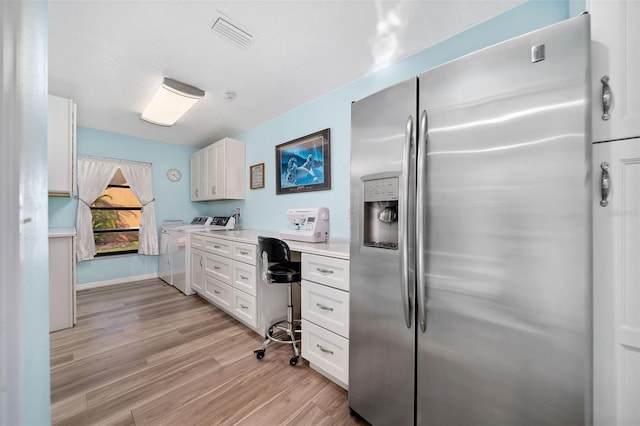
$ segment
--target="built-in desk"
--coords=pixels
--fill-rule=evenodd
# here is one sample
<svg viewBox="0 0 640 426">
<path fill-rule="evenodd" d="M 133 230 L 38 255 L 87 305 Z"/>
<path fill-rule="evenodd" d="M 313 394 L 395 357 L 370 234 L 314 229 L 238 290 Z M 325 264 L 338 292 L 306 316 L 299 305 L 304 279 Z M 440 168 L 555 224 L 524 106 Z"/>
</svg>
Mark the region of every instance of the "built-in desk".
<svg viewBox="0 0 640 426">
<path fill-rule="evenodd" d="M 263 336 L 271 323 L 286 317 L 286 287 L 279 285 L 269 285 L 269 291 L 260 282 L 257 244 L 259 236 L 280 238 L 277 232 L 246 229 L 235 231 L 201 231 L 192 234 L 191 289 L 210 302 L 224 310 Z M 294 305 L 300 307 L 302 322 L 302 357 L 309 361 L 310 366 L 346 389 L 348 384 L 349 275 L 349 242 L 345 240 L 332 240 L 326 243 L 309 243 L 285 239 L 291 251 L 293 260 L 300 260 L 302 271 L 301 291 L 299 296 L 294 298 Z"/>
</svg>

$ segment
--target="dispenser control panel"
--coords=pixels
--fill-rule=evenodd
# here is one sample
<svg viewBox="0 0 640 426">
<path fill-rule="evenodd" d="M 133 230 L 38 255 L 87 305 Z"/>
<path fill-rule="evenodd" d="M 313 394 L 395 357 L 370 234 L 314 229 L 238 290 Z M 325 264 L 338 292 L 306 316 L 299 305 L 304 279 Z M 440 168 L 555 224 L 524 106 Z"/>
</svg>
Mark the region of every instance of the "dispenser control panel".
<svg viewBox="0 0 640 426">
<path fill-rule="evenodd" d="M 386 178 L 364 181 L 364 202 L 370 202 L 395 200 L 399 200 L 399 179 L 395 176 L 390 178 Z"/>
</svg>

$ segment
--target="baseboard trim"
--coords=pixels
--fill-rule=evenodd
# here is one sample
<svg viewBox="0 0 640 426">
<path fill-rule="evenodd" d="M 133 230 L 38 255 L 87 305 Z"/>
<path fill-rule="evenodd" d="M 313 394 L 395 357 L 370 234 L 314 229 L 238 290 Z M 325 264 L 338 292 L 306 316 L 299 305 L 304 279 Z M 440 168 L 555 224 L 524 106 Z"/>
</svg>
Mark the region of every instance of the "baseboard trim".
<svg viewBox="0 0 640 426">
<path fill-rule="evenodd" d="M 108 280 L 103 281 L 99 281 L 81 284 L 76 284 L 76 291 L 80 290 L 89 289 L 108 286 L 149 279 L 158 278 L 158 273 L 151 273 L 142 275 L 127 277 Z"/>
</svg>

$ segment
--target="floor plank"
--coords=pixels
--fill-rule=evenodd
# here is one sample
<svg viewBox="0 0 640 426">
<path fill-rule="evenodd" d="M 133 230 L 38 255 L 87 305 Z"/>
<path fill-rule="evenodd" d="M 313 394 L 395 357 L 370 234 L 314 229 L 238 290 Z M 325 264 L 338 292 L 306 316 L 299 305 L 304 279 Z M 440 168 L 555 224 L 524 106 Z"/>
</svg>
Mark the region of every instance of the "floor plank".
<svg viewBox="0 0 640 426">
<path fill-rule="evenodd" d="M 77 325 L 73 328 L 51 333 L 51 369 L 52 421 L 54 425 L 236 425 L 351 425 L 363 423 L 349 415 L 346 391 L 311 369 L 303 359 L 294 368 L 289 365 L 291 347 L 287 345 L 270 346 L 264 359 L 258 361 L 252 352 L 262 344 L 262 338 L 222 311 L 196 296 L 187 297 L 158 278 L 106 287 L 79 291 L 77 295 Z"/>
</svg>

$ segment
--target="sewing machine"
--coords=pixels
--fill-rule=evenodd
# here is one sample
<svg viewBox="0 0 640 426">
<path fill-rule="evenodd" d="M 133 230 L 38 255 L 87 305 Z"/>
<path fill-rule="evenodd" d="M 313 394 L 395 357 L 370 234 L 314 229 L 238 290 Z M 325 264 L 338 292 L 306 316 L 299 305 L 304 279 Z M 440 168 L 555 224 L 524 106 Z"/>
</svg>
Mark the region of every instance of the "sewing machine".
<svg viewBox="0 0 640 426">
<path fill-rule="evenodd" d="M 330 222 L 329 221 L 329 209 L 325 207 L 318 207 L 320 208 L 288 209 L 286 213 L 287 218 L 296 228 L 292 230 L 284 230 L 280 232 L 280 238 L 287 240 L 292 240 L 308 242 L 326 242 L 329 237 Z"/>
</svg>

